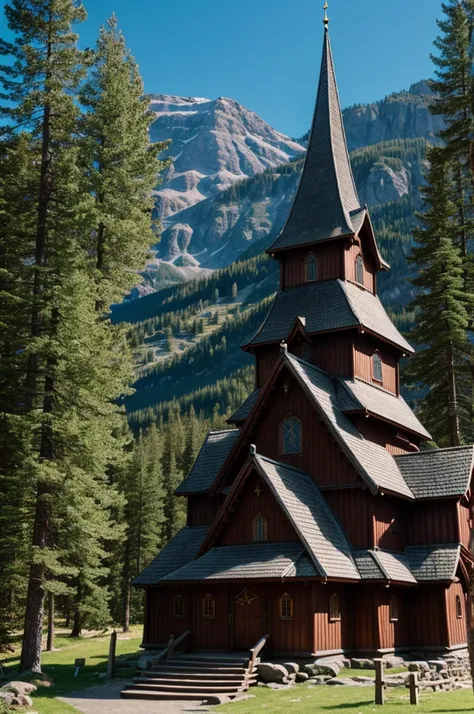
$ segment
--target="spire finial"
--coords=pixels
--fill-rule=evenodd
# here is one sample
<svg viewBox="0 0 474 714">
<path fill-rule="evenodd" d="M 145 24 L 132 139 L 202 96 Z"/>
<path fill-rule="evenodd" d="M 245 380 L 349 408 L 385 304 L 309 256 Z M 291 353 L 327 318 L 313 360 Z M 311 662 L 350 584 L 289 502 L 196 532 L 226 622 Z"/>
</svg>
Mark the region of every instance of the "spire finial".
<svg viewBox="0 0 474 714">
<path fill-rule="evenodd" d="M 328 28 L 329 20 L 327 13 L 328 8 L 329 6 L 327 0 L 326 1 L 323 7 L 325 13 L 324 15 L 324 19 L 323 21 L 326 28 L 327 29 Z"/>
</svg>

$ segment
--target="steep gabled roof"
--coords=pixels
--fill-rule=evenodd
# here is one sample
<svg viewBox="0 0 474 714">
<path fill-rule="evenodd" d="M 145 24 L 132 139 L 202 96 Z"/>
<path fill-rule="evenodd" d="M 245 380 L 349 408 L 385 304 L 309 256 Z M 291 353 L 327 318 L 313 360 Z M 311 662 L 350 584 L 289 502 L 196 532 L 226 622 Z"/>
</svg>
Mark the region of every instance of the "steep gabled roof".
<svg viewBox="0 0 474 714">
<path fill-rule="evenodd" d="M 187 495 L 201 493 L 206 493 L 211 487 L 215 479 L 237 439 L 239 434 L 239 430 L 235 429 L 209 433 L 188 475 L 176 490 L 176 495 Z"/>
<path fill-rule="evenodd" d="M 316 106 L 304 168 L 290 216 L 281 233 L 270 249 L 271 252 L 290 247 L 351 235 L 355 233 L 350 213 L 361 209 L 353 176 L 348 152 L 328 31 L 325 29 L 323 53 Z"/>
<path fill-rule="evenodd" d="M 420 500 L 453 497 L 461 497 L 466 494 L 470 485 L 474 461 L 474 445 L 469 446 L 430 450 L 396 456 L 395 459 L 399 468 L 415 497 Z"/>
<path fill-rule="evenodd" d="M 443 544 L 439 545 L 419 546 L 408 547 L 406 552 L 410 568 L 417 580 L 421 582 L 425 581 L 450 581 L 454 580 L 459 563 L 461 551 L 461 546 L 457 544 Z"/>
<path fill-rule="evenodd" d="M 156 584 L 160 581 L 169 573 L 182 567 L 196 558 L 208 530 L 208 527 L 194 527 L 184 526 L 160 552 L 153 560 L 133 581 L 133 585 L 138 586 L 151 586 Z"/>
<path fill-rule="evenodd" d="M 325 372 L 287 353 L 285 359 L 292 372 L 304 387 L 323 419 L 343 450 L 358 472 L 365 481 L 373 493 L 382 490 L 410 499 L 414 496 L 402 475 L 393 456 L 387 452 L 385 448 L 374 443 L 365 440 L 352 422 L 341 410 L 338 401 L 334 383 Z"/>
<path fill-rule="evenodd" d="M 239 424 L 245 421 L 251 412 L 256 402 L 261 391 L 261 389 L 256 389 L 244 402 L 227 420 L 227 423 L 232 424 Z"/>
<path fill-rule="evenodd" d="M 212 549 L 196 560 L 169 574 L 163 580 L 168 582 L 179 581 L 187 581 L 255 579 L 282 579 L 288 577 L 314 577 L 318 575 L 314 568 L 308 569 L 307 562 L 301 561 L 304 568 L 300 569 L 299 564 L 304 551 L 300 543 L 255 543 L 243 545 L 218 547 Z"/>
<path fill-rule="evenodd" d="M 338 280 L 331 280 L 297 286 L 278 293 L 272 306 L 265 320 L 246 348 L 258 345 L 286 341 L 294 325 L 296 315 L 304 317 L 306 333 L 311 334 L 354 328 L 364 329 L 396 347 L 403 352 L 412 353 L 413 349 L 390 320 L 379 298 L 372 293 L 354 284 Z"/>
<path fill-rule="evenodd" d="M 341 410 L 347 413 L 362 411 L 382 418 L 387 421 L 399 426 L 426 439 L 431 439 L 430 435 L 401 396 L 397 396 L 379 387 L 360 380 L 338 379 L 336 383 L 338 400 Z"/>
<path fill-rule="evenodd" d="M 311 477 L 299 470 L 258 455 L 255 459 L 259 472 L 270 487 L 275 497 L 279 501 L 313 561 L 319 574 L 325 577 L 359 580 L 360 576 L 355 565 L 347 539 L 340 525 Z"/>
<path fill-rule="evenodd" d="M 408 559 L 405 553 L 394 552 L 381 549 L 353 549 L 353 555 L 356 563 L 363 580 L 377 581 L 389 583 L 392 582 L 410 584 L 416 584 L 416 580 L 413 574 L 410 570 Z"/>
</svg>

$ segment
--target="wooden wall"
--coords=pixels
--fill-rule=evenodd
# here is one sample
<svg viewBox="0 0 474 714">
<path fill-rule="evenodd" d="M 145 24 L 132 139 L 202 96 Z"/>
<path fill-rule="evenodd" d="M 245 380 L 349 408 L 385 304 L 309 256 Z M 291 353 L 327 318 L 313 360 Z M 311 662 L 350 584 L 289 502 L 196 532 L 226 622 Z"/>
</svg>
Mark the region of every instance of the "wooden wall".
<svg viewBox="0 0 474 714">
<path fill-rule="evenodd" d="M 407 606 L 407 589 L 395 588 L 387 588 L 378 586 L 377 591 L 377 600 L 378 606 L 377 611 L 379 634 L 379 647 L 382 649 L 392 649 L 405 648 L 410 645 L 410 633 L 409 610 Z M 397 598 L 398 620 L 393 622 L 390 621 L 390 602 L 393 597 Z"/>
<path fill-rule="evenodd" d="M 272 635 L 268 646 L 275 652 L 302 652 L 311 653 L 313 644 L 313 630 L 311 612 L 312 584 L 287 582 L 279 584 L 266 584 L 265 588 L 266 594 L 266 631 Z M 279 615 L 279 600 L 285 593 L 293 596 L 293 620 L 282 620 Z"/>
<path fill-rule="evenodd" d="M 447 646 L 448 639 L 444 598 L 444 587 L 429 585 L 410 589 L 408 596 L 408 615 L 412 646 L 441 647 Z"/>
<path fill-rule="evenodd" d="M 313 349 L 313 363 L 331 375 L 352 378 L 353 374 L 353 334 L 349 332 L 344 332 L 325 335 L 319 335 L 314 338 Z"/>
<path fill-rule="evenodd" d="M 350 589 L 339 584 L 331 583 L 324 585 L 320 583 L 314 583 L 312 590 L 314 617 L 314 652 L 319 653 L 337 651 L 343 649 L 350 649 L 353 645 L 353 600 L 349 595 Z M 341 610 L 341 621 L 331 622 L 329 616 L 329 600 L 335 593 L 338 597 Z"/>
<path fill-rule="evenodd" d="M 345 261 L 345 279 L 350 281 L 356 283 L 356 277 L 355 262 L 358 255 L 361 254 L 364 262 L 364 287 L 375 295 L 376 291 L 376 273 L 374 261 L 371 254 L 361 249 L 360 241 L 357 241 L 357 243 L 353 244 L 346 248 L 344 257 Z"/>
<path fill-rule="evenodd" d="M 353 467 L 343 455 L 339 446 L 325 425 L 320 421 L 314 408 L 300 386 L 291 375 L 282 374 L 272 396 L 271 407 L 264 411 L 252 430 L 251 443 L 255 443 L 260 454 L 281 462 L 290 464 L 312 475 L 318 485 L 341 484 L 350 484 L 362 482 Z M 290 412 L 302 421 L 302 454 L 287 456 L 282 454 L 281 435 L 281 423 Z M 283 387 L 285 381 L 289 387 L 286 395 Z"/>
<path fill-rule="evenodd" d="M 451 501 L 429 501 L 407 504 L 408 542 L 412 545 L 425 545 L 441 543 L 459 543 L 458 517 L 456 501 Z"/>
<path fill-rule="evenodd" d="M 291 542 L 299 540 L 290 522 L 266 484 L 259 479 L 255 473 L 249 477 L 244 487 L 238 501 L 234 506 L 233 511 L 218 544 L 222 546 L 253 543 L 253 520 L 260 512 L 267 520 L 267 542 Z M 255 492 L 257 486 L 262 491 L 258 496 Z"/>
<path fill-rule="evenodd" d="M 403 430 L 397 426 L 393 426 L 374 417 L 357 417 L 355 421 L 357 428 L 365 438 L 386 448 L 388 452 L 394 455 L 417 452 L 419 448 L 421 441 L 418 437 Z"/>
<path fill-rule="evenodd" d="M 459 534 L 459 539 L 462 544 L 468 549 L 470 544 L 471 524 L 470 512 L 470 508 L 466 503 L 459 502 L 457 505 L 458 514 Z"/>
<path fill-rule="evenodd" d="M 213 521 L 220 507 L 222 501 L 219 497 L 211 498 L 206 494 L 190 496 L 187 499 L 188 503 L 187 514 L 187 526 L 199 526 L 210 525 Z"/>
<path fill-rule="evenodd" d="M 402 504 L 392 498 L 379 498 L 373 498 L 373 542 L 374 546 L 387 550 L 404 551 L 407 545 L 406 532 L 406 521 Z"/>
<path fill-rule="evenodd" d="M 305 262 L 310 253 L 314 254 L 317 260 L 317 281 L 321 281 L 338 278 L 343 279 L 344 275 L 344 249 L 341 241 L 332 241 L 327 243 L 314 246 L 310 248 L 296 249 L 283 256 L 282 260 L 280 276 L 280 283 L 281 289 L 285 289 L 306 283 L 306 267 Z"/>
<path fill-rule="evenodd" d="M 372 357 L 375 350 L 379 350 L 382 360 L 383 383 L 379 386 L 395 394 L 399 395 L 398 362 L 399 355 L 388 347 L 384 346 L 366 334 L 357 337 L 354 343 L 354 376 L 359 378 L 369 383 L 373 383 L 372 365 Z"/>
<path fill-rule="evenodd" d="M 256 348 L 255 352 L 256 364 L 256 388 L 260 388 L 264 386 L 267 378 L 280 356 L 280 345 L 270 345 Z"/>
<path fill-rule="evenodd" d="M 467 643 L 466 618 L 466 597 L 460 582 L 455 582 L 444 590 L 447 616 L 449 642 L 449 646 L 454 646 Z M 462 617 L 458 619 L 456 609 L 456 598 L 459 597 L 461 604 Z"/>
<path fill-rule="evenodd" d="M 192 620 L 192 593 L 186 588 L 150 588 L 146 590 L 146 616 L 144 630 L 144 644 L 163 645 L 167 644 L 170 634 L 178 636 L 190 628 Z M 183 596 L 183 609 L 184 615 L 181 619 L 174 616 L 174 597 L 179 594 Z"/>
<path fill-rule="evenodd" d="M 324 496 L 333 512 L 340 521 L 352 546 L 359 548 L 371 548 L 374 546 L 373 535 L 373 518 L 374 498 L 368 490 L 362 490 L 362 488 L 351 488 L 353 489 L 329 490 L 324 492 Z"/>
</svg>

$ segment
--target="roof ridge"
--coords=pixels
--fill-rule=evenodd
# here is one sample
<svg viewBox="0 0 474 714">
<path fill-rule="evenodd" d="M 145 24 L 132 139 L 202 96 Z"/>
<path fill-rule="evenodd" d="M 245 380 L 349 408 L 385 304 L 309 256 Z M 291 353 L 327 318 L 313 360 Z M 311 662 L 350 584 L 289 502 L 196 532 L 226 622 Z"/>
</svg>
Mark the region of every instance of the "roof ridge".
<svg viewBox="0 0 474 714">
<path fill-rule="evenodd" d="M 225 429 L 221 430 L 209 431 L 206 437 L 206 440 L 209 436 L 214 435 L 226 433 L 238 432 L 240 430 L 236 428 L 232 429 Z"/>
<path fill-rule="evenodd" d="M 395 458 L 414 457 L 422 455 L 428 455 L 441 453 L 445 453 L 449 451 L 459 451 L 471 449 L 474 449 L 474 444 L 472 445 L 465 445 L 453 447 L 444 447 L 432 449 L 427 449 L 416 452 L 407 453 L 395 455 Z"/>
<path fill-rule="evenodd" d="M 406 402 L 401 394 L 398 395 L 383 387 L 377 384 L 372 383 L 365 380 L 359 377 L 355 377 L 352 381 L 348 378 L 341 377 L 338 378 L 346 382 L 357 382 L 372 388 L 388 395 L 397 399 L 402 400 Z"/>
<path fill-rule="evenodd" d="M 288 470 L 294 471 L 299 474 L 304 475 L 312 480 L 310 476 L 307 472 L 303 470 L 293 466 L 270 458 L 258 453 L 254 454 L 254 458 L 255 458 L 280 466 Z"/>
</svg>

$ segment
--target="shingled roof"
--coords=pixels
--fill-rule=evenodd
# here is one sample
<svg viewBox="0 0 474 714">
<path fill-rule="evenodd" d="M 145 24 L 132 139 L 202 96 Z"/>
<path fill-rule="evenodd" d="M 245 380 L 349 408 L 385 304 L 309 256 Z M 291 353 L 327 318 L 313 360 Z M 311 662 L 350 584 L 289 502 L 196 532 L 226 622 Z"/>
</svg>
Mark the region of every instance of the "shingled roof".
<svg viewBox="0 0 474 714">
<path fill-rule="evenodd" d="M 349 418 L 342 411 L 338 402 L 335 384 L 325 372 L 287 353 L 285 359 L 290 369 L 306 390 L 321 416 L 358 472 L 369 486 L 374 494 L 379 490 L 391 492 L 412 500 L 414 496 L 403 476 L 393 456 L 387 452 L 385 448 L 372 442 L 366 441 Z"/>
<path fill-rule="evenodd" d="M 470 446 L 438 449 L 396 456 L 395 460 L 406 482 L 417 499 L 424 499 L 454 497 L 462 497 L 468 489 L 470 484 L 474 458 L 474 446 Z"/>
<path fill-rule="evenodd" d="M 360 576 L 353 560 L 349 544 L 341 527 L 318 488 L 310 477 L 302 471 L 259 455 L 255 455 L 255 462 L 261 475 L 269 485 L 275 497 L 279 501 L 313 561 L 319 575 L 326 577 L 338 577 L 359 580 Z"/>
<path fill-rule="evenodd" d="M 211 487 L 215 479 L 237 439 L 240 432 L 236 429 L 209 433 L 188 475 L 175 491 L 176 495 L 186 495 L 207 492 Z"/>
<path fill-rule="evenodd" d="M 430 435 L 417 418 L 403 398 L 395 395 L 379 387 L 360 380 L 339 379 L 336 384 L 339 404 L 342 411 L 346 412 L 353 412 L 364 411 L 384 419 L 426 439 L 431 439 Z"/>
<path fill-rule="evenodd" d="M 417 580 L 421 582 L 425 581 L 452 581 L 455 577 L 460 558 L 461 546 L 456 544 L 443 544 L 441 545 L 419 546 L 408 547 L 406 552 L 410 568 Z"/>
<path fill-rule="evenodd" d="M 285 577 L 313 577 L 317 575 L 314 566 L 308 573 L 307 562 L 303 561 L 303 570 L 299 571 L 298 563 L 304 551 L 300 543 L 253 543 L 244 545 L 217 547 L 212 549 L 196 560 L 176 571 L 171 573 L 164 578 L 165 581 L 190 581 L 240 579 L 281 579 Z"/>
<path fill-rule="evenodd" d="M 169 573 L 180 568 L 196 558 L 203 542 L 208 529 L 207 527 L 194 527 L 184 526 L 174 537 L 160 552 L 142 572 L 133 580 L 133 585 L 138 586 L 148 586 L 155 585 Z"/>
<path fill-rule="evenodd" d="M 290 216 L 280 235 L 271 247 L 271 251 L 354 234 L 355 230 L 351 218 L 351 212 L 361 209 L 349 158 L 328 31 L 325 30 L 323 53 L 316 107 L 303 172 Z"/>
<path fill-rule="evenodd" d="M 245 421 L 251 412 L 256 402 L 261 391 L 261 389 L 256 389 L 244 402 L 227 420 L 227 423 L 232 424 L 240 424 Z"/>
<path fill-rule="evenodd" d="M 279 342 L 286 340 L 294 325 L 296 315 L 305 318 L 305 327 L 308 334 L 360 327 L 379 336 L 384 340 L 394 345 L 404 352 L 413 352 L 412 348 L 390 320 L 379 298 L 369 291 L 350 283 L 339 280 L 331 280 L 301 285 L 278 293 L 272 306 L 265 320 L 247 347 L 262 344 Z"/>
</svg>

